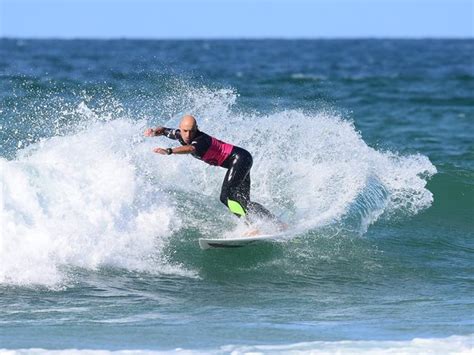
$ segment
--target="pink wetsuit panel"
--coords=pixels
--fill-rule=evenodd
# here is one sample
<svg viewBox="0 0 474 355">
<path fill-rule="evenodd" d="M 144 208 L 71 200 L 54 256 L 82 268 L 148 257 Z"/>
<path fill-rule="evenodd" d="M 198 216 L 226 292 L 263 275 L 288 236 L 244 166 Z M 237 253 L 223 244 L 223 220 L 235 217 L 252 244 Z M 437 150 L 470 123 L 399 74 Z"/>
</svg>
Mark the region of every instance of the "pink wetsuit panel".
<svg viewBox="0 0 474 355">
<path fill-rule="evenodd" d="M 231 153 L 234 146 L 219 140 L 211 136 L 212 141 L 209 148 L 203 156 L 202 160 L 209 164 L 221 166 L 223 163 Z"/>
</svg>

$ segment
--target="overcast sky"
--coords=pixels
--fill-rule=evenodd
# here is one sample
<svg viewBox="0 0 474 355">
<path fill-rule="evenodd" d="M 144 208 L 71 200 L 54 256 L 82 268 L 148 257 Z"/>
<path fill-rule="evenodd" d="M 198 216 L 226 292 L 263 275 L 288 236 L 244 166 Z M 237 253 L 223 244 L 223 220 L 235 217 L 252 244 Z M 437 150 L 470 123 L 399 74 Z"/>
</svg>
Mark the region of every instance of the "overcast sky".
<svg viewBox="0 0 474 355">
<path fill-rule="evenodd" d="M 474 0 L 133 0 L 0 0 L 0 37 L 53 38 L 323 38 L 388 37 L 418 38 L 423 37 L 473 37 L 474 33 Z"/>
</svg>

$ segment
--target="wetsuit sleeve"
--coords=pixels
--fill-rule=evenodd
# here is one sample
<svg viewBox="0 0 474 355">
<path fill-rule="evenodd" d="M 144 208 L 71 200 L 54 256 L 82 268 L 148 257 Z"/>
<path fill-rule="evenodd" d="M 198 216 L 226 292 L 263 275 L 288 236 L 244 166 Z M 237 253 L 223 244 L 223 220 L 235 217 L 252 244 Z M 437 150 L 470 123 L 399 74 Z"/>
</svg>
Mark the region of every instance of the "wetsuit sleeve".
<svg viewBox="0 0 474 355">
<path fill-rule="evenodd" d="M 163 135 L 171 139 L 176 140 L 180 138 L 180 131 L 179 129 L 175 129 L 167 128 L 165 126 Z"/>
</svg>

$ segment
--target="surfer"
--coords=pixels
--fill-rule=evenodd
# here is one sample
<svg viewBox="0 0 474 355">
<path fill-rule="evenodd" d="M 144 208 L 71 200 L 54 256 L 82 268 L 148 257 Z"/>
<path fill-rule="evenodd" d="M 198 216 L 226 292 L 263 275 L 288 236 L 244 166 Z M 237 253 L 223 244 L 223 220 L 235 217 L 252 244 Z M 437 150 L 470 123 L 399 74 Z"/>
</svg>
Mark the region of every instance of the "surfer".
<svg viewBox="0 0 474 355">
<path fill-rule="evenodd" d="M 196 119 L 190 115 L 186 115 L 181 119 L 178 130 L 164 127 L 149 128 L 145 130 L 144 135 L 148 137 L 160 136 L 164 135 L 168 138 L 179 141 L 182 146 L 171 148 L 162 148 L 158 147 L 153 150 L 156 153 L 165 155 L 178 154 L 190 154 L 194 157 L 212 165 L 223 167 L 227 170 L 222 187 L 220 197 L 220 201 L 234 214 L 239 217 L 245 217 L 247 223 L 251 223 L 254 217 L 258 217 L 267 219 L 278 225 L 280 229 L 286 229 L 286 225 L 278 220 L 273 214 L 260 204 L 250 200 L 250 170 L 253 162 L 251 154 L 246 150 L 240 147 L 232 145 L 212 137 L 198 129 Z"/>
</svg>

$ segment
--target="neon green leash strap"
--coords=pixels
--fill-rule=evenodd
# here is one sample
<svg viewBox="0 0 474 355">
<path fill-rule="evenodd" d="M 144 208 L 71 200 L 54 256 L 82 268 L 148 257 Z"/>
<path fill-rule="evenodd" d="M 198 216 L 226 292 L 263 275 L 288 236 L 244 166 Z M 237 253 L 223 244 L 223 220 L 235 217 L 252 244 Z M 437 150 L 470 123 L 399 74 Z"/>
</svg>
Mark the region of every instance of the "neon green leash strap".
<svg viewBox="0 0 474 355">
<path fill-rule="evenodd" d="M 237 202 L 232 200 L 228 199 L 228 207 L 232 213 L 236 214 L 240 216 L 245 216 L 246 213 L 242 206 Z"/>
</svg>

